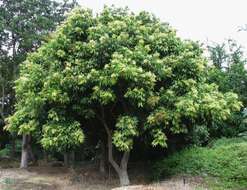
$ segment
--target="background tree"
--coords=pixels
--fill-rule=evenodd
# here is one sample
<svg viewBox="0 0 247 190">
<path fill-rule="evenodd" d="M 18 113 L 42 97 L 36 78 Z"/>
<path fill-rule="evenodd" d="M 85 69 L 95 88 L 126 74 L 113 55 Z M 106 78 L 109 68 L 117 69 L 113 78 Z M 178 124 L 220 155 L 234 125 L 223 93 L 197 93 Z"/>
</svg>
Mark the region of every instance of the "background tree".
<svg viewBox="0 0 247 190">
<path fill-rule="evenodd" d="M 209 53 L 209 57 L 213 64 L 213 68 L 212 66 L 209 67 L 208 78 L 209 82 L 213 82 L 217 84 L 222 92 L 226 92 L 231 91 L 237 94 L 243 103 L 243 108 L 247 107 L 247 81 L 246 60 L 244 53 L 243 48 L 239 45 L 233 40 L 231 39 L 221 44 L 213 44 L 208 46 Z M 217 133 L 217 136 L 225 135 L 230 136 L 236 136 L 237 134 L 246 130 L 246 126 L 244 118 L 245 117 L 242 111 L 236 113 L 232 115 L 231 119 L 226 122 L 228 123 L 217 123 L 216 126 L 219 130 Z"/>
<path fill-rule="evenodd" d="M 30 55 L 21 67 L 21 74 L 15 85 L 17 97 L 16 109 L 14 114 L 8 118 L 7 130 L 34 137 L 40 138 L 40 142 L 45 148 L 63 152 L 73 149 L 84 141 L 84 131 L 90 131 L 93 125 L 97 123 L 95 137 L 101 136 L 107 139 L 108 158 L 110 163 L 115 170 L 119 177 L 121 185 L 129 185 L 129 180 L 127 169 L 129 157 L 135 141 L 139 141 L 143 136 L 147 136 L 151 145 L 156 146 L 166 147 L 168 138 L 172 135 L 189 132 L 191 128 L 204 125 L 210 128 L 213 121 L 219 121 L 227 119 L 233 110 L 239 110 L 241 104 L 238 100 L 237 95 L 231 92 L 221 93 L 215 84 L 206 83 L 206 61 L 198 44 L 190 41 L 184 41 L 177 37 L 175 31 L 167 24 L 163 24 L 158 19 L 146 12 L 142 12 L 136 15 L 125 9 L 121 9 L 105 7 L 101 14 L 94 16 L 90 10 L 76 9 L 53 35 L 51 39 L 34 53 Z M 122 157 L 119 163 L 113 152 L 114 147 Z"/>
<path fill-rule="evenodd" d="M 1 131 L 4 124 L 4 119 L 14 110 L 13 106 L 15 99 L 15 94 L 13 88 L 13 81 L 18 78 L 19 70 L 19 64 L 25 60 L 28 53 L 33 51 L 39 47 L 44 40 L 45 42 L 49 33 L 55 29 L 57 25 L 63 21 L 65 17 L 65 13 L 72 9 L 77 3 L 74 1 L 63 1 L 59 2 L 50 0 L 2 0 L 0 4 L 0 75 L 0 80 L 1 90 L 0 88 L 1 104 Z"/>
<path fill-rule="evenodd" d="M 219 69 L 222 69 L 226 63 L 226 61 L 228 57 L 228 55 L 227 55 L 225 47 L 227 45 L 225 43 L 221 44 L 215 44 L 211 46 L 206 47 L 208 48 L 210 60 L 212 60 L 212 62 L 215 67 Z"/>
</svg>

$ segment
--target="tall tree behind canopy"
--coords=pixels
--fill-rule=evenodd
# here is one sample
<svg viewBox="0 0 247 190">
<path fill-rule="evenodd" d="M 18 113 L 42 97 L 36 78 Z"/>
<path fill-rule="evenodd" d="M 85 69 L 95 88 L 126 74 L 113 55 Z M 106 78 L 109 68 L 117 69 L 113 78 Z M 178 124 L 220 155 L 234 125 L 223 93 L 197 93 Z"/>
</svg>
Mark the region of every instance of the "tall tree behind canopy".
<svg viewBox="0 0 247 190">
<path fill-rule="evenodd" d="M 247 71 L 245 68 L 246 63 L 246 59 L 244 55 L 243 47 L 236 43 L 236 41 L 229 39 L 228 41 L 221 44 L 216 43 L 208 46 L 209 56 L 214 66 L 213 68 L 210 68 L 209 77 L 210 82 L 216 82 L 219 86 L 220 90 L 224 92 L 233 91 L 239 95 L 246 108 L 247 102 Z"/>
<path fill-rule="evenodd" d="M 243 103 L 243 107 L 246 108 L 247 106 L 247 80 L 246 59 L 244 53 L 243 47 L 239 45 L 236 41 L 230 39 L 225 42 L 221 44 L 215 43 L 208 46 L 209 57 L 214 67 L 209 67 L 208 78 L 210 82 L 216 83 L 221 91 L 226 92 L 231 91 L 237 93 L 240 99 Z M 245 122 L 244 115 L 242 111 L 233 115 L 232 119 L 226 123 L 221 123 L 219 129 L 226 129 L 227 131 L 223 132 L 221 131 L 217 134 L 224 135 L 230 136 L 239 134 L 247 129 Z M 227 125 L 228 127 L 224 126 Z"/>
<path fill-rule="evenodd" d="M 65 13 L 67 12 L 77 5 L 75 0 L 70 1 L 66 0 L 58 2 L 51 0 L 1 0 L 0 3 L 0 99 L 0 126 L 4 125 L 4 119 L 12 112 L 15 99 L 13 87 L 13 82 L 18 76 L 19 65 L 26 57 L 27 53 L 33 51 L 41 45 L 42 41 L 46 41 L 47 34 L 55 29 L 57 25 L 63 21 L 65 17 Z"/>
</svg>

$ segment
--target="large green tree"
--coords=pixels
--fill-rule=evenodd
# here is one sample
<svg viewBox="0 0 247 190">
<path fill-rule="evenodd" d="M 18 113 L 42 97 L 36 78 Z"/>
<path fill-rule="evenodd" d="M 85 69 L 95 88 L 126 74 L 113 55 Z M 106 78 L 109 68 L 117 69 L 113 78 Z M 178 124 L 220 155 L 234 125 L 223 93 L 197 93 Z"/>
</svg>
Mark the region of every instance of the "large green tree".
<svg viewBox="0 0 247 190">
<path fill-rule="evenodd" d="M 84 138 L 83 131 L 92 130 L 92 125 L 96 124 L 95 137 L 105 136 L 107 140 L 108 158 L 119 177 L 121 185 L 129 185 L 129 180 L 127 170 L 129 156 L 135 141 L 145 136 L 149 137 L 151 145 L 165 147 L 170 134 L 186 133 L 191 127 L 205 125 L 210 128 L 212 121 L 227 119 L 233 110 L 238 110 L 241 104 L 238 100 L 236 94 L 219 92 L 216 85 L 206 83 L 205 75 L 206 61 L 202 56 L 202 51 L 197 43 L 182 40 L 176 36 L 176 32 L 167 24 L 161 23 L 158 19 L 146 12 L 142 12 L 136 15 L 124 9 L 105 7 L 101 14 L 94 16 L 91 10 L 76 9 L 53 35 L 50 40 L 29 57 L 22 66 L 20 78 L 16 82 L 17 103 L 15 112 L 8 120 L 7 130 L 16 131 L 20 134 L 34 135 L 39 134 L 41 144 L 46 148 L 61 151 L 72 149 L 82 143 Z M 123 154 L 119 164 L 113 154 L 113 147 Z"/>
<path fill-rule="evenodd" d="M 0 3 L 0 87 L 0 95 L 1 99 L 0 103 L 1 107 L 0 112 L 0 127 L 2 128 L 5 119 L 13 110 L 13 105 L 15 100 L 15 96 L 13 88 L 13 81 L 18 78 L 19 70 L 19 64 L 26 59 L 27 53 L 31 52 L 41 45 L 42 42 L 46 40 L 48 34 L 55 29 L 57 25 L 63 21 L 65 17 L 65 13 L 72 9 L 76 5 L 76 1 L 61 1 L 59 2 L 51 0 L 2 0 Z"/>
</svg>

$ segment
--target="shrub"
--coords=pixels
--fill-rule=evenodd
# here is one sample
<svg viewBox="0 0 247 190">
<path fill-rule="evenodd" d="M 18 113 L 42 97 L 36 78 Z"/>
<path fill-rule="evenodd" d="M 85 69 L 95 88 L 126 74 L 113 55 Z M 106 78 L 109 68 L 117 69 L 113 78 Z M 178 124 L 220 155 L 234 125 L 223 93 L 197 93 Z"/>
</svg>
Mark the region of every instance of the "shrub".
<svg viewBox="0 0 247 190">
<path fill-rule="evenodd" d="M 8 148 L 4 148 L 0 150 L 0 158 L 2 158 L 9 157 L 11 153 L 11 150 Z"/>
<path fill-rule="evenodd" d="M 174 154 L 169 157 L 157 162 L 154 167 L 153 176 L 156 180 L 169 175 L 186 174 L 205 176 L 212 177 L 220 181 L 220 186 L 224 189 L 243 187 L 247 187 L 247 141 L 242 138 L 234 138 L 230 139 L 220 139 L 215 142 L 209 147 L 194 147 L 188 148 Z"/>
<path fill-rule="evenodd" d="M 2 149 L 0 149 L 0 158 L 6 158 L 11 157 L 11 154 L 13 150 L 12 149 L 12 145 L 10 144 L 6 144 L 4 148 Z M 16 150 L 15 148 L 16 155 L 17 154 L 19 155 L 21 152 L 21 142 L 20 140 L 16 140 L 15 144 L 16 148 L 15 146 Z"/>
</svg>

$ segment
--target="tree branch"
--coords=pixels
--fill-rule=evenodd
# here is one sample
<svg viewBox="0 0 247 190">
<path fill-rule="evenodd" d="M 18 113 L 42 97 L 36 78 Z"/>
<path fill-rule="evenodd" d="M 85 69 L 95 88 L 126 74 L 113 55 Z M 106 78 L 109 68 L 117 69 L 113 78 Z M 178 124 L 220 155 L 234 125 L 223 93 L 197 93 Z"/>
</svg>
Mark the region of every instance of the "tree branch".
<svg viewBox="0 0 247 190">
<path fill-rule="evenodd" d="M 5 98 L 5 93 L 4 84 L 2 84 L 2 92 L 1 105 L 1 110 L 0 114 L 4 122 L 5 117 L 4 116 L 4 110 L 5 104 L 4 106 Z"/>
<path fill-rule="evenodd" d="M 112 149 L 113 149 L 112 142 L 112 133 L 109 128 L 105 120 L 105 116 L 104 109 L 101 105 L 100 110 L 101 108 L 101 115 L 103 116 L 100 116 L 100 115 L 96 113 L 97 118 L 99 119 L 104 127 L 105 130 L 107 134 L 108 146 L 108 157 L 109 161 L 113 167 L 116 171 L 116 172 L 120 173 L 120 167 L 115 161 L 113 158 L 113 154 Z"/>
<path fill-rule="evenodd" d="M 116 171 L 116 172 L 120 173 L 120 168 L 118 164 L 117 164 L 113 158 L 112 147 L 113 149 L 112 144 L 112 136 L 111 135 L 109 136 L 108 134 L 108 157 L 109 161 L 112 165 Z"/>
</svg>

